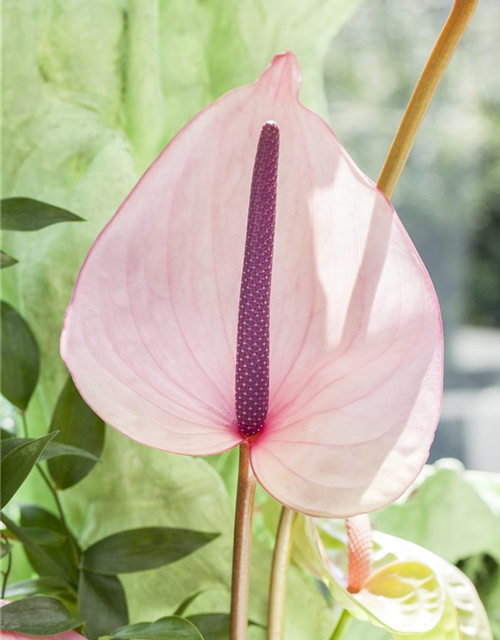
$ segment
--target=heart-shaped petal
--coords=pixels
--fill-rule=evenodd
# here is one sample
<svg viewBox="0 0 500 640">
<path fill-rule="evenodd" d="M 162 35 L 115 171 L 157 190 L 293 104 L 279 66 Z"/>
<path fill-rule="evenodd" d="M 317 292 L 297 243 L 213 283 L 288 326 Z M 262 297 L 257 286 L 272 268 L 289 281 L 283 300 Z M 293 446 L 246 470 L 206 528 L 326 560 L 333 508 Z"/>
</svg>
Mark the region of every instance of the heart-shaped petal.
<svg viewBox="0 0 500 640">
<path fill-rule="evenodd" d="M 270 309 L 270 378 L 268 418 L 250 450 L 253 469 L 263 487 L 285 505 L 311 515 L 346 516 L 372 511 L 394 500 L 411 484 L 427 458 L 439 414 L 442 388 L 442 336 L 439 309 L 430 278 L 388 200 L 358 169 L 326 124 L 297 101 L 301 76 L 294 56 L 289 52 L 276 57 L 255 84 L 232 91 L 197 116 L 174 139 L 147 172 L 97 240 L 82 268 L 69 309 L 62 338 L 62 354 L 83 397 L 98 415 L 132 439 L 170 452 L 199 455 L 221 452 L 242 442 L 235 411 L 235 358 L 239 295 L 250 185 L 257 141 L 263 123 L 274 119 L 281 130 L 276 226 Z"/>
</svg>

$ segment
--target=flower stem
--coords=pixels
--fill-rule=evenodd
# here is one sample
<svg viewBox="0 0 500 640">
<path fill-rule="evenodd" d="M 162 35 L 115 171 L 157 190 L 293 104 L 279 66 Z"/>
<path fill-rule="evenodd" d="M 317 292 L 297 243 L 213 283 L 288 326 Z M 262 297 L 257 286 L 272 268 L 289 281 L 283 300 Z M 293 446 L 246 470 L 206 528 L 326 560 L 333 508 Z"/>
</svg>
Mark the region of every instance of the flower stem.
<svg viewBox="0 0 500 640">
<path fill-rule="evenodd" d="M 437 88 L 452 57 L 469 24 L 479 0 L 455 0 L 452 10 L 423 70 L 409 102 L 389 152 L 378 180 L 378 186 L 388 198 L 392 197 L 397 184 L 423 120 Z"/>
<path fill-rule="evenodd" d="M 36 467 L 53 498 L 60 517 L 61 524 L 64 530 L 72 551 L 73 556 L 76 566 L 78 566 L 80 561 L 80 553 L 67 523 L 61 503 L 56 489 L 42 467 L 41 463 L 37 461 Z M 25 411 L 21 412 L 24 436 L 28 439 L 29 435 L 28 423 Z"/>
<path fill-rule="evenodd" d="M 339 640 L 352 621 L 352 618 L 347 610 L 344 610 L 341 615 L 334 630 L 330 640 Z"/>
<path fill-rule="evenodd" d="M 268 640 L 282 640 L 284 632 L 284 619 L 288 571 L 291 553 L 293 545 L 293 538 L 298 514 L 290 509 L 283 507 L 278 528 L 273 558 L 270 589 L 268 621 Z"/>
<path fill-rule="evenodd" d="M 252 536 L 252 527 L 256 481 L 250 463 L 250 446 L 247 440 L 240 445 L 239 469 L 235 520 L 231 604 L 231 640 L 247 640 L 250 559 Z"/>
</svg>

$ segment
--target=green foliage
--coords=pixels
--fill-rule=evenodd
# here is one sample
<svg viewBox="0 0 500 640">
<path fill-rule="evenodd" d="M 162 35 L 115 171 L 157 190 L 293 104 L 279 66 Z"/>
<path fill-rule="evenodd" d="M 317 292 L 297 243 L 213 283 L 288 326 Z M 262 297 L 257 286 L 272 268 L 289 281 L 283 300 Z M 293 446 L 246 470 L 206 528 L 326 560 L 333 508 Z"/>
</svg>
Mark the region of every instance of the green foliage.
<svg viewBox="0 0 500 640">
<path fill-rule="evenodd" d="M 2 457 L 1 464 L 1 509 L 7 504 L 17 491 L 39 459 L 44 449 L 57 434 L 52 433 L 35 440 L 29 440 L 22 443 Z"/>
<path fill-rule="evenodd" d="M 56 577 L 61 574 L 69 586 L 76 592 L 78 576 L 78 567 L 80 559 L 80 551 L 76 545 L 76 541 L 71 542 L 67 537 L 67 533 L 60 519 L 48 511 L 35 505 L 21 505 L 20 525 L 25 539 L 20 540 L 25 544 L 25 549 L 30 563 L 39 576 Z M 34 528 L 64 537 L 64 543 L 58 546 L 46 545 L 29 534 Z M 24 543 L 26 538 L 35 543 L 51 560 L 53 564 L 49 567 L 37 549 L 32 549 Z M 53 565 L 57 566 L 58 572 L 55 574 Z"/>
<path fill-rule="evenodd" d="M 1 300 L 1 392 L 8 400 L 22 411 L 26 409 L 37 384 L 40 371 L 40 358 L 37 343 L 29 326 L 14 308 L 5 302 Z"/>
<path fill-rule="evenodd" d="M 215 614 L 201 614 L 189 616 L 189 619 L 200 631 L 204 640 L 226 640 L 230 635 L 230 618 L 228 614 Z"/>
<path fill-rule="evenodd" d="M 126 625 L 129 621 L 127 604 L 124 589 L 117 576 L 101 575 L 83 570 L 80 573 L 78 589 L 78 607 L 79 615 L 85 622 L 85 635 L 92 640 L 109 634 L 118 627 Z"/>
<path fill-rule="evenodd" d="M 112 633 L 112 638 L 118 638 L 126 640 L 134 640 L 139 637 L 142 640 L 206 640 L 191 622 L 178 616 L 171 616 L 162 618 L 152 623 L 140 623 L 121 628 Z"/>
<path fill-rule="evenodd" d="M 7 599 L 35 595 L 56 595 L 65 593 L 66 589 L 63 583 L 55 577 L 44 577 L 40 578 L 23 580 L 9 585 L 8 584 L 5 595 Z"/>
<path fill-rule="evenodd" d="M 82 568 L 100 574 L 110 575 L 148 570 L 157 568 L 171 563 L 190 554 L 216 538 L 218 534 L 200 532 L 191 530 L 160 527 L 148 527 L 120 532 L 100 540 L 92 545 L 84 552 L 82 560 Z"/>
<path fill-rule="evenodd" d="M 49 473 L 56 486 L 60 489 L 66 489 L 78 483 L 91 471 L 101 455 L 105 438 L 105 424 L 88 406 L 81 397 L 71 378 L 68 379 L 60 395 L 51 420 L 50 430 L 60 432 L 54 445 L 60 447 L 61 456 L 52 456 L 48 464 Z M 82 451 L 87 453 L 80 454 L 78 459 L 61 454 L 64 450 L 67 454 L 75 446 L 77 451 Z"/>
<path fill-rule="evenodd" d="M 11 631 L 38 636 L 43 636 L 61 633 L 75 628 L 81 624 L 73 619 L 70 613 L 60 600 L 45 596 L 39 596 L 26 598 L 4 605 L 1 610 L 0 630 Z"/>
<path fill-rule="evenodd" d="M 8 254 L 2 250 L 0 250 L 0 269 L 3 269 L 14 265 L 18 263 L 18 261 L 13 257 Z"/>
<path fill-rule="evenodd" d="M 29 198 L 9 198 L 1 201 L 0 205 L 1 207 L 0 228 L 3 230 L 16 231 L 35 231 L 59 222 L 82 221 L 82 218 L 70 212 L 55 206 Z"/>
</svg>

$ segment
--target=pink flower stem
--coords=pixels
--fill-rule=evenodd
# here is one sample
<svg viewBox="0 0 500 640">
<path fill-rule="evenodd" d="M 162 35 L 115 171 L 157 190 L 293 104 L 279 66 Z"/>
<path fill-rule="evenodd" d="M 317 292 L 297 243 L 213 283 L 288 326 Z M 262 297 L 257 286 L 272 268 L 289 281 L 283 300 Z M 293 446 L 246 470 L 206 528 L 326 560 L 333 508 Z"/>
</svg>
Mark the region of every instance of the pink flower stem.
<svg viewBox="0 0 500 640">
<path fill-rule="evenodd" d="M 392 197 L 417 135 L 433 97 L 451 59 L 471 20 L 479 0 L 455 0 L 454 4 L 448 19 L 431 53 L 414 90 L 390 149 L 377 183 L 378 187 L 383 191 L 388 198 Z"/>
<path fill-rule="evenodd" d="M 468 26 L 479 0 L 455 0 L 452 10 L 423 70 L 408 104 L 376 185 L 388 198 L 392 197 L 419 130 L 433 97 L 451 59 Z M 290 554 L 286 554 L 280 547 L 288 545 L 291 550 L 293 538 L 293 528 L 290 524 L 291 515 L 284 515 L 289 510 L 284 507 L 278 530 L 271 582 L 268 635 L 268 640 L 281 640 L 283 636 L 284 614 L 287 572 Z M 332 640 L 340 637 L 343 630 L 343 617 L 333 635 Z"/>
<path fill-rule="evenodd" d="M 231 603 L 231 640 L 247 640 L 250 561 L 252 536 L 252 526 L 256 485 L 256 480 L 250 464 L 250 445 L 248 441 L 244 441 L 240 446 L 239 469 L 235 519 Z"/>
</svg>

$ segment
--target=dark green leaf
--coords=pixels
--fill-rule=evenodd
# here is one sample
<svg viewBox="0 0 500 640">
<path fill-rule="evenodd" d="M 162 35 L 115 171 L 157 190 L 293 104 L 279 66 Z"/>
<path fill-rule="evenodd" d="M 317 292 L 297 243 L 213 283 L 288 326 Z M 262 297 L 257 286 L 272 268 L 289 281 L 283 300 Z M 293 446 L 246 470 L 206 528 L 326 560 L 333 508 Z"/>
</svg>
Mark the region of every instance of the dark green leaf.
<svg viewBox="0 0 500 640">
<path fill-rule="evenodd" d="M 114 574 L 134 572 L 157 568 L 173 562 L 190 554 L 217 537 L 217 534 L 181 529 L 158 527 L 146 527 L 120 532 L 103 539 L 94 544 L 83 553 L 82 566 L 87 569 L 102 574 Z"/>
<path fill-rule="evenodd" d="M 38 573 L 54 576 L 58 576 L 65 585 L 72 591 L 73 587 L 64 570 L 46 551 L 26 534 L 24 530 L 11 520 L 2 512 L 0 512 L 0 519 L 5 524 L 9 531 L 16 539 L 22 543 L 32 565 Z M 36 559 L 36 565 L 32 559 L 32 558 Z"/>
<path fill-rule="evenodd" d="M 197 628 L 189 621 L 177 616 L 168 616 L 160 619 L 152 623 L 140 623 L 120 628 L 112 634 L 112 638 L 119 638 L 129 640 L 141 639 L 142 640 L 204 640 Z"/>
<path fill-rule="evenodd" d="M 19 438 L 15 436 L 13 437 L 7 437 L 4 439 L 2 439 L 1 454 L 1 459 L 5 458 L 9 453 L 20 446 L 29 442 L 32 442 L 36 439 L 28 438 Z"/>
<path fill-rule="evenodd" d="M 12 549 L 12 544 L 11 544 L 6 540 L 2 539 L 0 543 L 0 558 L 7 556 L 11 553 Z"/>
<path fill-rule="evenodd" d="M 102 636 L 109 635 L 117 628 L 128 624 L 128 613 L 124 590 L 117 576 L 103 576 L 82 570 L 80 574 L 78 593 L 79 616 L 85 621 L 85 633 L 90 640 L 94 640 Z"/>
<path fill-rule="evenodd" d="M 66 581 L 76 589 L 78 578 L 78 567 L 80 560 L 78 546 L 73 538 L 73 545 L 67 538 L 62 545 L 55 547 L 45 547 L 38 545 L 58 567 L 58 571 L 64 575 Z M 33 505 L 22 505 L 21 510 L 21 525 L 24 535 L 32 528 L 49 530 L 59 535 L 66 537 L 66 531 L 59 518 L 43 508 Z M 53 568 L 47 567 L 46 562 L 39 558 L 39 554 L 26 548 L 28 558 L 35 571 L 41 576 L 55 576 Z"/>
<path fill-rule="evenodd" d="M 197 597 L 204 593 L 204 590 L 200 590 L 191 595 L 178 606 L 173 615 L 180 616 L 182 617 L 184 613 L 190 605 L 195 601 Z"/>
<path fill-rule="evenodd" d="M 0 269 L 8 268 L 9 267 L 14 265 L 18 263 L 18 260 L 6 253 L 2 250 L 0 250 Z"/>
<path fill-rule="evenodd" d="M 49 442 L 55 437 L 56 433 L 51 433 L 32 441 L 25 442 L 10 452 L 2 459 L 0 464 L 1 470 L 1 509 L 7 504 L 22 484 L 39 458 L 41 454 Z"/>
<path fill-rule="evenodd" d="M 3 442 L 5 440 L 15 437 L 15 434 L 8 430 L 0 427 L 0 440 Z M 3 448 L 3 443 L 2 445 Z"/>
<path fill-rule="evenodd" d="M 61 222 L 83 221 L 82 218 L 66 210 L 44 202 L 28 198 L 9 198 L 1 201 L 1 207 L 2 211 L 1 220 L 1 229 L 13 231 L 31 231 L 38 230 L 50 225 Z"/>
<path fill-rule="evenodd" d="M 44 596 L 35 596 L 16 601 L 3 606 L 1 610 L 2 614 L 0 624 L 0 630 L 16 631 L 20 633 L 41 636 L 58 634 L 75 628 L 82 623 L 75 621 L 63 603 L 55 598 Z"/>
<path fill-rule="evenodd" d="M 54 595 L 66 592 L 67 588 L 61 581 L 53 577 L 41 577 L 43 578 L 30 579 L 24 580 L 8 585 L 6 591 L 6 598 L 11 598 L 23 596 L 42 595 Z"/>
<path fill-rule="evenodd" d="M 1 300 L 1 392 L 11 403 L 23 411 L 26 409 L 37 384 L 40 370 L 40 358 L 37 343 L 28 325 L 15 309 L 5 302 Z"/>
<path fill-rule="evenodd" d="M 38 544 L 44 547 L 60 547 L 67 539 L 66 535 L 50 529 L 39 527 L 25 527 L 24 529 L 25 533 L 29 536 Z"/>
<path fill-rule="evenodd" d="M 218 613 L 212 614 L 201 614 L 189 616 L 188 619 L 198 628 L 202 635 L 204 640 L 227 640 L 230 635 L 230 614 Z"/>
<path fill-rule="evenodd" d="M 81 457 L 93 461 L 93 463 L 99 462 L 99 458 L 87 451 L 74 446 L 56 442 L 50 442 L 40 457 L 39 462 L 62 456 L 72 456 Z M 1 458 L 4 458 L 8 453 L 22 444 L 34 440 L 29 438 L 20 438 L 11 436 L 9 437 L 5 437 L 5 442 L 2 442 Z"/>
<path fill-rule="evenodd" d="M 99 462 L 99 457 L 90 452 L 75 446 L 55 441 L 51 443 L 43 453 L 40 459 L 42 461 L 47 460 L 51 460 L 55 458 L 70 456 L 80 458 L 91 461 L 93 467 L 95 463 Z M 75 464 L 75 460 L 73 460 L 73 465 Z"/>
<path fill-rule="evenodd" d="M 81 397 L 70 377 L 60 395 L 53 415 L 50 430 L 58 430 L 60 434 L 57 439 L 57 444 L 75 447 L 81 450 L 88 452 L 89 456 L 79 458 L 64 456 L 51 459 L 48 463 L 49 473 L 58 488 L 65 489 L 74 485 L 84 478 L 92 469 L 98 460 L 103 448 L 105 435 L 105 424 L 88 406 Z"/>
</svg>

